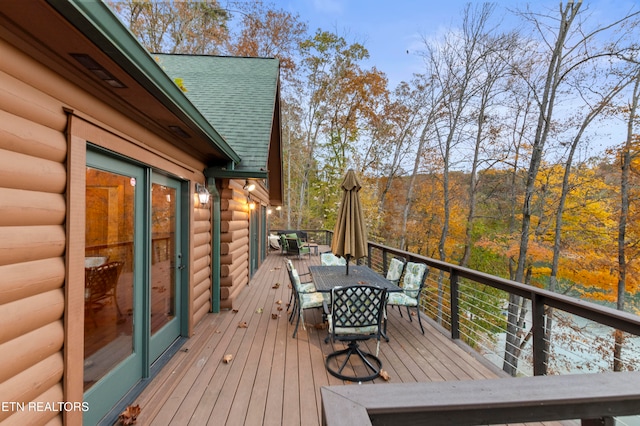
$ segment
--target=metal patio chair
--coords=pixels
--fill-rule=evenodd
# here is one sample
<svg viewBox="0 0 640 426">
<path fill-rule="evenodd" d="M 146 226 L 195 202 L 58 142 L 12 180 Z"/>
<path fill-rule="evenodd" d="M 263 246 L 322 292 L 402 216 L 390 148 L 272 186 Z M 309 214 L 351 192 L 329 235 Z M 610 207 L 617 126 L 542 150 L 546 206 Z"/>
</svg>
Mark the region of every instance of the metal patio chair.
<svg viewBox="0 0 640 426">
<path fill-rule="evenodd" d="M 379 376 L 382 364 L 378 357 L 384 308 L 387 293 L 385 289 L 373 286 L 357 285 L 358 286 L 338 287 L 332 288 L 330 312 L 326 312 L 329 324 L 329 335 L 325 340 L 348 342 L 347 348 L 332 353 L 327 356 L 325 363 L 327 369 L 330 374 L 340 379 L 359 382 L 373 380 Z M 350 360 L 353 356 L 357 357 L 364 367 L 366 372 L 364 375 L 350 375 L 343 373 L 345 367 L 349 364 L 359 369 L 359 362 Z M 363 350 L 357 342 L 376 338 L 377 342 L 375 355 Z"/>
</svg>

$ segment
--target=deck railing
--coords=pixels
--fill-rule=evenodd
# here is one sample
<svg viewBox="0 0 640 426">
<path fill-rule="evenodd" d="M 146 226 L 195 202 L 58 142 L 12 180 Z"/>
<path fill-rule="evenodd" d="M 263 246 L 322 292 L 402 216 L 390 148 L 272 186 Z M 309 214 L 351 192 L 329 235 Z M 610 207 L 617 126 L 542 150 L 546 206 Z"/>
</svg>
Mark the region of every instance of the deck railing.
<svg viewBox="0 0 640 426">
<path fill-rule="evenodd" d="M 386 273 L 390 261 L 394 256 L 408 261 L 426 263 L 429 267 L 429 273 L 421 299 L 421 310 L 437 324 L 449 337 L 466 345 L 496 367 L 514 372 L 517 377 L 552 375 L 567 375 L 556 379 L 568 385 L 573 378 L 568 373 L 600 373 L 613 371 L 614 363 L 624 371 L 640 372 L 640 317 L 635 315 L 567 296 L 405 251 L 370 242 L 368 257 L 359 261 L 382 274 Z M 596 424 L 612 423 L 611 416 L 640 414 L 640 407 L 627 396 L 618 395 L 614 386 L 607 390 L 607 384 L 612 384 L 626 373 L 616 373 L 582 410 L 576 404 L 573 418 L 589 419 L 598 414 L 586 407 L 604 407 L 608 419 Z M 518 323 L 515 339 L 506 339 L 508 313 L 514 300 L 526 314 Z M 505 361 L 505 348 L 508 340 L 519 342 L 516 361 Z M 331 238 L 329 231 L 305 231 L 320 243 L 328 244 Z M 623 349 L 614 361 L 614 347 L 621 332 L 623 337 Z M 498 422 L 515 422 L 515 417 L 509 417 L 509 410 L 504 410 Z M 384 399 L 385 389 L 377 390 L 375 386 L 367 390 Z M 519 385 L 517 380 L 512 384 L 526 395 L 528 384 Z M 394 410 L 387 407 L 385 412 L 400 415 L 405 409 Z M 545 420 L 561 420 L 569 417 L 559 415 Z M 452 392 L 448 399 L 455 401 L 457 392 Z M 622 419 L 617 424 L 626 424 Z M 497 407 L 502 401 L 495 401 Z"/>
<path fill-rule="evenodd" d="M 392 257 L 404 258 L 408 261 L 426 263 L 430 268 L 426 285 L 421 298 L 421 310 L 446 330 L 452 339 L 460 339 L 498 367 L 503 368 L 507 315 L 511 295 L 519 296 L 528 313 L 517 332 L 522 344 L 520 348 L 521 355 L 514 369 L 521 376 L 572 373 L 580 372 L 587 373 L 613 371 L 613 350 L 616 333 L 625 333 L 623 358 L 616 360 L 628 371 L 640 371 L 640 317 L 635 315 L 578 299 L 459 266 L 373 243 L 369 243 L 369 255 L 366 260 L 371 268 L 384 274 Z"/>
</svg>

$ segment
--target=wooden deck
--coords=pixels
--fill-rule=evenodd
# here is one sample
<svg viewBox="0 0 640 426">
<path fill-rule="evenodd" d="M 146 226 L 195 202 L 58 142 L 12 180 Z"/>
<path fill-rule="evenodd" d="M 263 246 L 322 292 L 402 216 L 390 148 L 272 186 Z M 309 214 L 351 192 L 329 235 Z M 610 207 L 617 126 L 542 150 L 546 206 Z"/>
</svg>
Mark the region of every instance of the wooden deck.
<svg viewBox="0 0 640 426">
<path fill-rule="evenodd" d="M 135 401 L 142 408 L 137 424 L 150 425 L 321 425 L 320 387 L 327 385 L 359 385 L 341 381 L 328 374 L 324 365 L 325 356 L 333 350 L 331 343 L 325 344 L 326 328 L 314 325 L 321 323 L 321 313 L 314 310 L 305 311 L 306 330 L 300 328 L 296 339 L 292 338 L 294 327 L 288 322 L 287 307 L 290 291 L 282 254 L 274 253 L 269 256 L 237 300 L 236 309 L 209 315 L 196 327 L 194 336 L 190 338 Z M 497 373 L 481 363 L 425 321 L 425 335 L 421 334 L 417 321 L 409 322 L 406 315 L 402 319 L 395 308 L 389 312 L 388 333 L 391 341 L 380 344 L 380 357 L 392 383 L 467 380 L 499 377 Z M 301 273 L 307 272 L 308 263 L 319 264 L 319 256 L 294 260 L 294 264 Z M 385 385 L 385 380 L 378 379 L 363 385 Z M 227 353 L 234 357 L 230 364 L 222 361 Z M 375 342 L 369 347 L 375 352 Z M 246 321 L 246 328 L 238 327 Z"/>
</svg>

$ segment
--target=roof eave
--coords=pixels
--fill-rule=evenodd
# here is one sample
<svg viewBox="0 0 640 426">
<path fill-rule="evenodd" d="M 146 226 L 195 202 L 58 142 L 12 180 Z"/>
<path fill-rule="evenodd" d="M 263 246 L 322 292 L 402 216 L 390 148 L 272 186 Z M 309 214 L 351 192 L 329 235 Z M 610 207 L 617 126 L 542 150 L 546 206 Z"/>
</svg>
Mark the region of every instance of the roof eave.
<svg viewBox="0 0 640 426">
<path fill-rule="evenodd" d="M 66 2 L 47 0 L 47 2 L 76 27 L 89 39 L 98 46 L 155 97 L 168 109 L 193 129 L 198 131 L 209 140 L 212 146 L 226 156 L 228 160 L 237 164 L 241 161 L 240 157 L 187 98 L 144 48 L 121 23 L 105 4 L 101 2 L 88 2 L 80 0 L 70 0 Z"/>
</svg>

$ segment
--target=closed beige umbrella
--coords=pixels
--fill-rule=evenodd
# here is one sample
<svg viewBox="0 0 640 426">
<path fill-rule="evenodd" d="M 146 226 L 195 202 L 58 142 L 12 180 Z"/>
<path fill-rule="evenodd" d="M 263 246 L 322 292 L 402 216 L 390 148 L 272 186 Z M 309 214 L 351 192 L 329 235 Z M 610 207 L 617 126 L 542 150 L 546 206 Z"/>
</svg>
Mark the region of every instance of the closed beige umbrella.
<svg viewBox="0 0 640 426">
<path fill-rule="evenodd" d="M 332 250 L 335 255 L 344 257 L 347 261 L 346 273 L 348 276 L 349 270 L 349 259 L 358 259 L 367 256 L 367 231 L 364 217 L 359 198 L 359 190 L 362 189 L 354 170 L 349 169 L 346 174 L 341 186 L 344 192 L 334 231 L 332 242 Z"/>
</svg>

